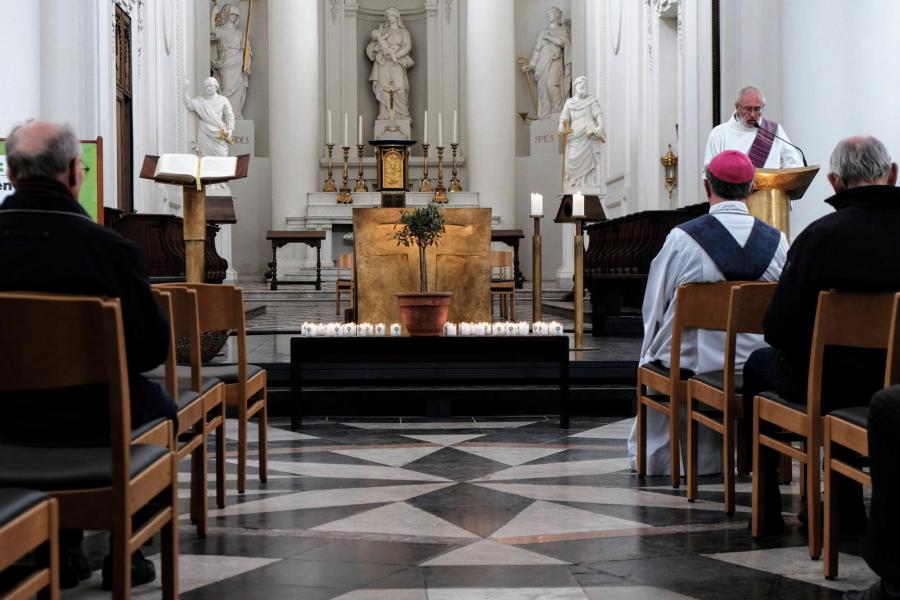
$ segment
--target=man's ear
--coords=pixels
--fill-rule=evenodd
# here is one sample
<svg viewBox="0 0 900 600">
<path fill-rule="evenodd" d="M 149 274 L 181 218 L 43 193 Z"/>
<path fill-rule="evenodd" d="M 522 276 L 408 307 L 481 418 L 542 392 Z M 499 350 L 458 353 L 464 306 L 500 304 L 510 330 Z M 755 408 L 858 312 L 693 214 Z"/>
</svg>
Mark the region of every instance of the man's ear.
<svg viewBox="0 0 900 600">
<path fill-rule="evenodd" d="M 898 163 L 894 162 L 896 163 L 892 163 L 889 175 L 887 185 L 893 186 L 897 184 L 896 183 L 898 178 Z"/>
<path fill-rule="evenodd" d="M 707 198 L 711 198 L 711 187 L 708 180 L 704 179 L 703 182 L 705 191 Z"/>
<path fill-rule="evenodd" d="M 832 172 L 827 174 L 827 178 L 836 194 L 846 189 L 842 180 L 839 176 Z"/>
<path fill-rule="evenodd" d="M 70 160 L 66 174 L 66 185 L 73 188 L 78 185 L 78 172 L 80 157 L 77 157 Z"/>
</svg>

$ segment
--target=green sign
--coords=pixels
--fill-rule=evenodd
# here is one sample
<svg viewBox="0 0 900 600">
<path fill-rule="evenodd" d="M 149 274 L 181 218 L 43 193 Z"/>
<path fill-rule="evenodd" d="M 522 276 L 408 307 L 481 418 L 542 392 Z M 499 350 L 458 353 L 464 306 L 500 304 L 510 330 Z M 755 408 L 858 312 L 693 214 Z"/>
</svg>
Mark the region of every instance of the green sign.
<svg viewBox="0 0 900 600">
<path fill-rule="evenodd" d="M 102 159 L 98 152 L 100 144 L 97 140 L 81 141 L 82 157 L 85 173 L 83 182 L 78 199 L 80 204 L 94 221 L 98 221 L 98 215 L 102 215 L 101 197 L 102 183 L 99 178 L 100 174 L 99 163 Z M 6 165 L 5 140 L 0 140 L 0 202 L 14 191 L 8 177 Z"/>
</svg>

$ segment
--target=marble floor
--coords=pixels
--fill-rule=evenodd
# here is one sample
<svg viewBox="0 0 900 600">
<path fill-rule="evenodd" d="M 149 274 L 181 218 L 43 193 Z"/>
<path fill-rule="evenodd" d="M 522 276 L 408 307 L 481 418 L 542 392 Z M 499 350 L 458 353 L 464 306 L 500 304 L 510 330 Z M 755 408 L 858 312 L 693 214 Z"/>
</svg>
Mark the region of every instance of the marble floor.
<svg viewBox="0 0 900 600">
<path fill-rule="evenodd" d="M 198 540 L 188 521 L 182 516 L 180 570 L 181 597 L 187 600 L 269 599 L 415 600 L 803 598 L 810 599 L 841 598 L 841 590 L 869 585 L 876 578 L 858 556 L 859 540 L 843 540 L 840 578 L 829 582 L 821 576 L 821 562 L 809 561 L 799 523 L 791 516 L 784 535 L 753 541 L 748 533 L 750 486 L 748 478 L 738 479 L 738 512 L 731 518 L 722 513 L 722 488 L 716 477 L 703 478 L 699 500 L 692 505 L 663 478 L 639 479 L 630 469 L 624 445 L 632 420 L 609 418 L 574 418 L 570 430 L 561 430 L 547 417 L 496 417 L 431 420 L 416 418 L 360 418 L 307 420 L 301 432 L 289 432 L 286 419 L 274 419 L 270 429 L 268 483 L 259 483 L 252 461 L 246 494 L 237 495 L 230 480 L 227 508 L 211 510 L 209 536 Z M 100 590 L 99 570 L 88 581 L 62 595 L 67 600 L 110 597 Z M 106 548 L 106 534 L 89 535 L 86 544 L 92 564 L 98 569 Z M 134 598 L 159 598 L 157 582 L 134 589 Z M 784 488 L 786 511 L 798 508 L 797 486 Z M 230 478 L 234 476 L 235 427 L 229 424 Z M 189 464 L 181 472 L 183 494 L 188 490 Z M 159 559 L 152 546 L 147 556 Z"/>
</svg>

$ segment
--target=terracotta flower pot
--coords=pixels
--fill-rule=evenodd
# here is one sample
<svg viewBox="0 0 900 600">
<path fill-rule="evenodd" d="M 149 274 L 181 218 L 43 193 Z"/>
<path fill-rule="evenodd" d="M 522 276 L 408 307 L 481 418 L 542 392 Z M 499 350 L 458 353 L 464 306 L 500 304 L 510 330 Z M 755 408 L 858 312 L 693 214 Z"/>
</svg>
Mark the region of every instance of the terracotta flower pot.
<svg viewBox="0 0 900 600">
<path fill-rule="evenodd" d="M 402 322 L 411 336 L 442 336 L 443 327 L 447 320 L 452 292 L 399 292 L 395 294 L 400 309 Z"/>
</svg>

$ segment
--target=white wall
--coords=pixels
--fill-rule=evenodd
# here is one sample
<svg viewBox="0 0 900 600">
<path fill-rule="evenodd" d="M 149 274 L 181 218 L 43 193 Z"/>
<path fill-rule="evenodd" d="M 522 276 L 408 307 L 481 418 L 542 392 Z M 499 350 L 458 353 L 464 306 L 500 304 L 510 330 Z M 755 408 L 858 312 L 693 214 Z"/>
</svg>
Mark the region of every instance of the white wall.
<svg viewBox="0 0 900 600">
<path fill-rule="evenodd" d="M 0 137 L 6 137 L 13 126 L 38 115 L 40 110 L 40 58 L 41 54 L 40 39 L 40 3 L 35 1 L 23 2 L 19 0 L 0 0 L 0 29 L 6 48 L 14 48 L 17 54 L 15 60 L 4 59 L 3 75 L 5 92 L 0 95 Z"/>
</svg>

